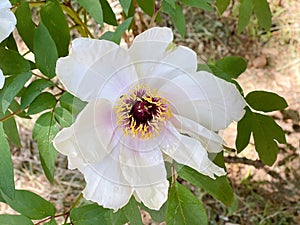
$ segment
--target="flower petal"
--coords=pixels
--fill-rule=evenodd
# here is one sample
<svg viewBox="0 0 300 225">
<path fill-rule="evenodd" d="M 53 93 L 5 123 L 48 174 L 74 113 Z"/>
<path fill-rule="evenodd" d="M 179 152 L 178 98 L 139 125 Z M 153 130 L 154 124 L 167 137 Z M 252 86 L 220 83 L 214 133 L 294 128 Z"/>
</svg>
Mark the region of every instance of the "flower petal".
<svg viewBox="0 0 300 225">
<path fill-rule="evenodd" d="M 0 3 L 0 10 L 5 9 L 9 9 L 11 6 L 11 4 L 9 0 L 1 0 Z"/>
<path fill-rule="evenodd" d="M 134 39 L 131 47 L 135 45 L 135 44 L 139 42 L 152 41 L 156 41 L 170 43 L 173 39 L 173 34 L 171 29 L 166 27 L 153 27 L 136 36 Z"/>
<path fill-rule="evenodd" d="M 171 121 L 175 128 L 180 131 L 180 133 L 184 134 L 188 134 L 191 137 L 201 142 L 202 145 L 208 152 L 213 153 L 217 153 L 221 151 L 222 151 L 224 142 L 222 138 L 216 133 L 197 123 L 192 120 L 173 114 Z"/>
<path fill-rule="evenodd" d="M 98 163 L 86 166 L 83 172 L 86 182 L 86 186 L 83 192 L 83 196 L 87 199 L 96 202 L 106 208 L 110 208 L 115 210 L 115 211 L 127 204 L 133 192 L 133 190 L 126 180 L 124 179 L 117 156 L 119 151 L 115 151 L 109 155 L 102 161 Z"/>
<path fill-rule="evenodd" d="M 141 201 L 142 201 L 144 205 L 150 209 L 157 210 L 159 210 L 163 204 L 167 201 L 168 195 L 168 191 L 169 183 L 166 179 L 165 181 L 146 187 L 139 187 L 135 188 L 136 194 Z"/>
<path fill-rule="evenodd" d="M 175 44 L 172 44 L 173 36 L 172 31 L 168 28 L 160 28 L 156 27 L 148 30 L 140 35 L 136 37 L 128 52 L 135 67 L 140 79 L 146 79 L 148 85 L 153 85 L 158 88 L 162 85 L 161 82 L 165 82 L 175 77 L 180 74 L 187 72 L 195 72 L 197 67 L 197 57 L 195 52 L 188 48 L 181 46 L 175 46 Z M 157 82 L 156 79 L 161 79 Z"/>
<path fill-rule="evenodd" d="M 246 104 L 243 98 L 237 89 L 233 84 L 219 78 L 205 71 L 200 71 L 196 73 L 192 73 L 188 76 L 179 76 L 175 78 L 161 88 L 159 90 L 159 94 L 164 97 L 170 102 L 177 114 L 195 121 L 212 130 L 219 130 L 225 128 L 233 121 L 238 121 L 243 117 Z"/>
<path fill-rule="evenodd" d="M 73 41 L 70 55 L 59 59 L 57 63 L 56 73 L 68 91 L 85 101 L 90 101 L 96 98 L 105 98 L 114 101 L 118 98 L 138 79 L 133 65 L 131 64 L 129 56 L 126 50 L 112 42 L 104 40 L 97 40 L 85 38 L 78 38 Z"/>
<path fill-rule="evenodd" d="M 16 25 L 16 18 L 14 14 L 10 10 L 11 5 L 9 1 L 7 0 L 1 0 L 0 7 L 0 42 L 1 42 L 9 36 L 9 35 L 14 29 Z"/>
<path fill-rule="evenodd" d="M 114 114 L 112 111 L 112 104 L 108 101 L 104 99 L 98 99 L 100 100 L 93 101 L 87 104 L 87 105 L 78 116 L 75 122 L 71 127 L 65 128 L 58 133 L 53 141 L 54 145 L 58 151 L 65 155 L 67 155 L 70 163 L 69 168 L 83 168 L 86 163 L 98 162 L 108 155 L 115 144 L 113 137 L 116 128 Z"/>
<path fill-rule="evenodd" d="M 4 76 L 2 71 L 0 68 L 0 89 L 4 86 L 5 80 L 5 76 Z"/>
<path fill-rule="evenodd" d="M 203 147 L 200 142 L 195 139 L 182 135 L 175 129 L 170 122 L 167 127 L 168 131 L 167 131 L 169 135 L 166 136 L 165 141 L 161 146 L 162 151 L 166 154 L 173 158 L 177 162 L 190 167 L 198 171 L 198 172 L 208 176 L 212 178 L 216 177 L 213 175 L 222 176 L 226 174 L 223 168 L 221 168 L 214 164 L 208 157 L 207 151 Z"/>
<path fill-rule="evenodd" d="M 159 209 L 166 200 L 168 193 L 168 186 L 167 175 L 163 158 L 162 153 L 158 147 L 148 148 L 150 146 L 149 142 L 152 142 L 152 146 L 156 146 L 156 143 L 151 140 L 146 140 L 144 141 L 137 138 L 133 138 L 129 141 L 136 142 L 136 148 L 132 148 L 128 146 L 134 146 L 134 144 L 126 144 L 126 141 L 123 140 L 120 150 L 120 154 L 119 159 L 120 159 L 121 167 L 124 177 L 127 181 L 134 189 L 139 199 L 148 207 L 152 209 Z M 147 146 L 143 147 L 143 142 L 147 144 Z"/>
</svg>

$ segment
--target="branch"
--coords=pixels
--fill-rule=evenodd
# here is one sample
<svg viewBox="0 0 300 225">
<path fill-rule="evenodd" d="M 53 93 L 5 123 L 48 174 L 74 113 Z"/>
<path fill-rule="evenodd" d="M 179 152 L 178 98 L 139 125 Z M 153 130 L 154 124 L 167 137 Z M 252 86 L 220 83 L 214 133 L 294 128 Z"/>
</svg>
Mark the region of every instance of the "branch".
<svg viewBox="0 0 300 225">
<path fill-rule="evenodd" d="M 248 159 L 244 157 L 242 158 L 234 156 L 226 156 L 228 157 L 224 157 L 225 162 L 228 163 L 237 163 L 250 165 L 255 167 L 256 168 L 264 168 L 265 166 L 262 162 L 261 160 L 254 160 Z"/>
<path fill-rule="evenodd" d="M 0 122 L 3 122 L 9 119 L 15 115 L 22 112 L 22 110 L 18 110 L 2 118 L 0 118 Z"/>
</svg>

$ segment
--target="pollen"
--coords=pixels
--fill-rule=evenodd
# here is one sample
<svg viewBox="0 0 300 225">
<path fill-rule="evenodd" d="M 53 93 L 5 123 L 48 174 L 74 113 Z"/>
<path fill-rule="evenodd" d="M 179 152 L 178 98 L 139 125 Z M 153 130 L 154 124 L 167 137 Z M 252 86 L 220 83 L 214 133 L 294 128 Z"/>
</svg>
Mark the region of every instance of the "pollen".
<svg viewBox="0 0 300 225">
<path fill-rule="evenodd" d="M 142 139 L 147 139 L 152 138 L 160 134 L 161 131 L 164 127 L 166 122 L 172 115 L 169 102 L 164 98 L 157 95 L 157 90 L 153 90 L 149 87 L 145 85 L 137 85 L 129 90 L 129 92 L 121 96 L 120 99 L 115 106 L 115 110 L 117 115 L 117 124 L 120 129 L 122 129 L 125 135 L 128 135 Z"/>
</svg>

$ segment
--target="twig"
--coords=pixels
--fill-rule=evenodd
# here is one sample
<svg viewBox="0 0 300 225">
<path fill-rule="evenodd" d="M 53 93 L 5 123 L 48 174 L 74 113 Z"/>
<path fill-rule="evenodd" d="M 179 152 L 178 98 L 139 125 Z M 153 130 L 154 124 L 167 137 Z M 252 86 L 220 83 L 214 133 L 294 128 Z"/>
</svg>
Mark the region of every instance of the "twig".
<svg viewBox="0 0 300 225">
<path fill-rule="evenodd" d="M 1 122 L 5 121 L 9 119 L 15 115 L 22 112 L 22 110 L 18 110 L 0 119 L 0 123 Z"/>
<path fill-rule="evenodd" d="M 43 223 L 44 222 L 49 221 L 47 220 L 51 220 L 57 217 L 66 216 L 64 215 L 69 214 L 69 212 L 65 213 L 52 216 L 50 216 L 34 224 L 34 225 L 38 225 Z"/>
<path fill-rule="evenodd" d="M 66 223 L 72 209 L 78 204 L 80 200 L 83 196 L 82 197 L 82 192 L 77 198 L 74 203 L 68 211 L 64 213 L 55 215 L 54 216 L 50 216 L 34 224 L 34 225 L 38 225 L 43 223 L 49 220 L 51 220 L 58 217 L 65 216 L 66 216 L 64 224 L 65 223 Z"/>
<path fill-rule="evenodd" d="M 68 211 L 68 215 L 67 213 L 64 221 L 64 223 L 67 223 L 67 221 L 70 215 L 71 210 L 78 205 L 78 204 L 83 196 L 83 195 L 81 192 L 80 194 L 75 201 Z"/>
<path fill-rule="evenodd" d="M 264 168 L 265 166 L 262 162 L 261 160 L 253 160 L 242 157 L 244 158 L 242 158 L 234 156 L 226 156 L 228 157 L 224 157 L 225 162 L 228 163 L 236 163 L 245 164 L 253 166 L 257 168 Z"/>
<path fill-rule="evenodd" d="M 154 26 L 155 20 L 158 14 L 161 10 L 161 6 L 160 6 L 156 8 L 155 9 L 155 10 L 153 14 L 150 22 L 149 27 L 150 28 Z"/>
</svg>

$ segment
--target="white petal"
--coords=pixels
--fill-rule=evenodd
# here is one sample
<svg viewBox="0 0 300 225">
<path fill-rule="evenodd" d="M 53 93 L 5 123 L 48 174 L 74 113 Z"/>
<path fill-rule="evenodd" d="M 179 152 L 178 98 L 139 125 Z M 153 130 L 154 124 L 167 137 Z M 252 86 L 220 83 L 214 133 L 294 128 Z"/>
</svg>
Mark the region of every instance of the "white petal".
<svg viewBox="0 0 300 225">
<path fill-rule="evenodd" d="M 128 148 L 128 145 L 121 144 L 120 150 L 120 154 L 119 158 L 124 176 L 129 183 L 134 187 L 144 187 L 150 186 L 153 184 L 159 183 L 166 180 L 166 172 L 164 163 L 162 153 L 159 148 L 154 148 L 150 150 L 145 150 L 141 145 L 138 149 Z M 132 141 L 138 140 L 138 138 L 133 138 Z M 152 142 L 149 139 L 148 142 Z"/>
<path fill-rule="evenodd" d="M 208 152 L 213 153 L 217 153 L 221 151 L 222 151 L 224 142 L 222 138 L 216 133 L 197 123 L 192 120 L 173 114 L 171 121 L 175 128 L 180 131 L 181 134 L 186 134 L 195 139 L 201 142 L 202 145 Z"/>
<path fill-rule="evenodd" d="M 119 158 L 121 167 L 124 177 L 128 182 L 134 189 L 139 199 L 148 207 L 152 209 L 159 209 L 166 200 L 168 192 L 168 184 L 166 171 L 162 153 L 153 140 L 146 140 L 143 142 L 148 144 L 144 147 L 142 143 L 143 141 L 137 138 L 132 138 L 130 142 L 136 142 L 139 144 L 127 144 L 124 140 L 121 145 Z M 134 148 L 128 147 L 136 145 L 138 147 Z M 152 144 L 155 148 L 148 148 Z"/>
<path fill-rule="evenodd" d="M 169 43 L 170 42 L 173 40 L 173 34 L 171 29 L 166 27 L 154 27 L 152 28 L 147 30 L 140 34 L 136 36 L 132 44 L 133 47 L 136 43 L 140 42 L 149 41 L 160 41 Z"/>
<path fill-rule="evenodd" d="M 5 9 L 9 9 L 11 6 L 11 4 L 9 0 L 1 0 L 0 3 L 0 10 Z"/>
<path fill-rule="evenodd" d="M 90 101 L 96 98 L 105 98 L 114 101 L 127 91 L 132 84 L 138 79 L 134 67 L 131 63 L 127 51 L 114 43 L 106 40 L 97 40 L 85 38 L 78 38 L 73 41 L 70 55 L 59 59 L 57 63 L 56 72 L 58 76 L 68 91 L 85 101 Z"/>
<path fill-rule="evenodd" d="M 214 164 L 208 157 L 207 151 L 204 148 L 199 141 L 190 137 L 184 135 L 180 135 L 176 129 L 175 129 L 171 123 L 168 126 L 168 131 L 169 135 L 166 136 L 165 141 L 161 146 L 163 152 L 171 157 L 176 161 L 181 164 L 186 165 L 198 171 L 198 172 L 208 176 L 215 179 L 214 175 L 221 176 L 225 175 L 226 173 L 223 168 L 221 168 Z"/>
<path fill-rule="evenodd" d="M 112 111 L 112 106 L 110 102 L 100 98 L 99 100 L 93 101 L 87 104 L 87 105 L 78 116 L 75 122 L 71 127 L 65 128 L 58 133 L 53 142 L 57 150 L 63 154 L 68 156 L 71 168 L 83 168 L 85 164 L 100 161 L 109 154 L 115 144 L 113 137 L 116 128 L 114 114 Z"/>
<path fill-rule="evenodd" d="M 141 187 L 135 188 L 136 193 L 139 198 L 144 204 L 146 206 L 150 209 L 157 210 L 159 210 L 163 204 L 167 201 L 168 196 L 168 192 L 169 182 L 166 180 L 162 182 L 157 184 L 152 185 L 148 187 Z"/>
<path fill-rule="evenodd" d="M 4 86 L 5 80 L 5 76 L 4 76 L 2 71 L 0 68 L 0 89 Z"/>
<path fill-rule="evenodd" d="M 110 208 L 115 210 L 115 211 L 127 204 L 133 192 L 133 190 L 128 183 L 124 178 L 121 170 L 119 161 L 117 159 L 118 151 L 114 151 L 113 153 L 109 155 L 102 161 L 98 163 L 88 165 L 83 171 L 84 176 L 86 181 L 86 186 L 83 192 L 83 196 L 87 199 L 96 202 L 106 208 Z"/>
<path fill-rule="evenodd" d="M 197 57 L 195 52 L 188 48 L 181 46 L 177 47 L 171 42 L 173 38 L 173 34 L 169 28 L 153 28 L 141 34 L 143 38 L 137 37 L 134 41 L 128 52 L 135 67 L 140 79 L 146 79 L 142 81 L 145 82 L 149 85 L 158 88 L 165 82 L 183 73 L 190 72 L 195 72 L 197 67 Z"/>
<path fill-rule="evenodd" d="M 219 130 L 228 126 L 231 122 L 240 120 L 244 114 L 244 108 L 246 104 L 240 93 L 234 85 L 219 78 L 207 72 L 200 71 L 196 73 L 192 73 L 188 76 L 178 76 L 165 85 L 159 90 L 159 94 L 165 97 L 170 102 L 177 114 L 195 121 L 211 130 Z"/>
<path fill-rule="evenodd" d="M 0 42 L 7 38 L 14 29 L 17 21 L 15 15 L 9 9 L 11 5 L 10 5 L 9 1 L 7 1 L 1 2 L 4 0 L 1 0 L 0 7 Z"/>
</svg>

